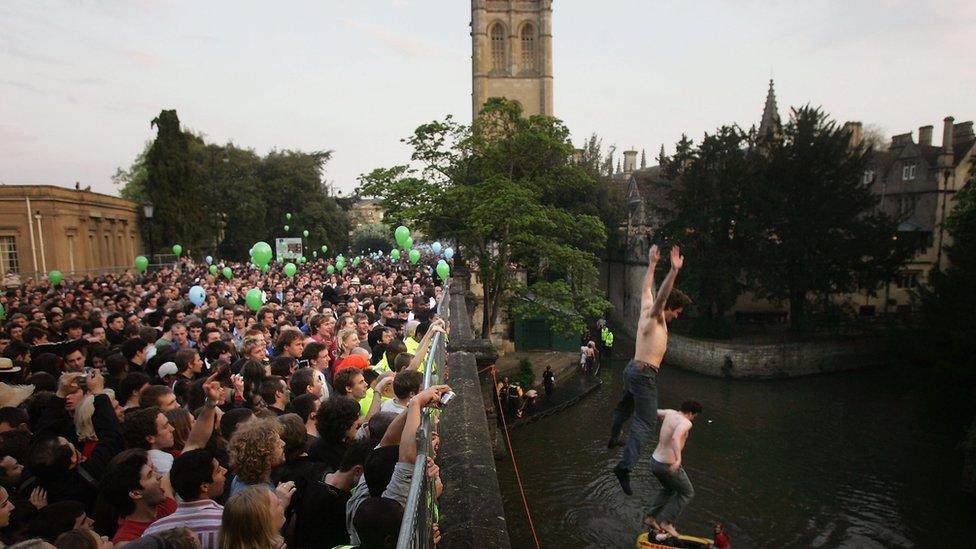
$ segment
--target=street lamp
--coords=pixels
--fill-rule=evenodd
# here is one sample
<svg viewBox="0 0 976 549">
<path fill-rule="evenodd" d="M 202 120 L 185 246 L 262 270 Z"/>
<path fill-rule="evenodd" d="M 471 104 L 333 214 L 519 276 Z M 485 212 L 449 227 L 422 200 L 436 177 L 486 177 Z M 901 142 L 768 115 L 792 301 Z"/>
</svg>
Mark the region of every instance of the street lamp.
<svg viewBox="0 0 976 549">
<path fill-rule="evenodd" d="M 150 261 L 152 260 L 154 249 L 153 250 L 152 233 L 152 221 L 154 214 L 154 206 L 152 202 L 147 201 L 142 204 L 144 216 L 148 222 L 149 250 Z"/>
</svg>

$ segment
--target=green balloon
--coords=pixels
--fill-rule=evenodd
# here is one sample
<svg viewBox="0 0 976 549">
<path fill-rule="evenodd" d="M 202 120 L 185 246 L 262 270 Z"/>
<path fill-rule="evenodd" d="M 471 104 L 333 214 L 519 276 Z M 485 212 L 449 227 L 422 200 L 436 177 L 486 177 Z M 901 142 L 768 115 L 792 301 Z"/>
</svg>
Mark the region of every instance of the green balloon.
<svg viewBox="0 0 976 549">
<path fill-rule="evenodd" d="M 177 244 L 172 247 L 173 254 L 174 253 L 177 257 L 181 256 L 183 249 L 181 245 Z"/>
<path fill-rule="evenodd" d="M 211 275 L 217 275 L 218 271 L 218 267 L 215 265 L 211 265 L 209 268 L 209 273 L 210 271 Z"/>
<path fill-rule="evenodd" d="M 313 250 L 312 255 L 313 253 L 313 258 L 317 258 L 317 251 Z"/>
<path fill-rule="evenodd" d="M 309 232 L 308 230 L 304 230 L 303 233 L 303 237 L 308 238 L 309 234 Z"/>
<path fill-rule="evenodd" d="M 443 282 L 445 280 L 450 276 L 450 268 L 447 263 L 442 261 L 436 267 L 436 272 Z"/>
<path fill-rule="evenodd" d="M 284 225 L 284 227 L 283 227 L 285 232 L 288 232 L 290 228 L 289 225 Z"/>
<path fill-rule="evenodd" d="M 410 235 L 410 230 L 406 226 L 400 225 L 395 230 L 395 238 L 398 244 L 402 246 L 405 241 Z"/>
<path fill-rule="evenodd" d="M 58 285 L 61 281 L 63 277 L 62 273 L 57 270 L 53 270 L 49 272 L 48 277 L 49 281 L 54 285 Z"/>
<path fill-rule="evenodd" d="M 327 252 L 328 248 L 328 246 L 327 245 L 323 245 L 322 247 L 321 245 L 321 250 L 323 254 Z"/>
<path fill-rule="evenodd" d="M 358 267 L 362 259 L 361 257 L 357 257 L 355 258 L 354 258 L 352 263 L 353 267 Z"/>
<path fill-rule="evenodd" d="M 291 220 L 292 216 L 292 214 L 291 213 L 287 213 L 285 214 L 286 220 Z"/>
<path fill-rule="evenodd" d="M 246 293 L 245 298 L 246 303 L 248 307 L 252 310 L 256 312 L 262 307 L 263 303 L 263 295 L 260 289 L 256 288 L 252 288 Z"/>
<path fill-rule="evenodd" d="M 267 273 L 270 269 L 270 265 L 268 264 L 266 264 L 260 267 L 262 273 Z"/>
<path fill-rule="evenodd" d="M 403 243 L 401 247 L 406 251 L 413 249 L 413 245 L 414 245 L 412 237 L 408 236 Z"/>
<path fill-rule="evenodd" d="M 0 320 L 3 320 L 5 316 L 5 310 L 2 304 L 0 304 Z"/>
<path fill-rule="evenodd" d="M 229 267 L 225 267 L 221 270 L 223 275 L 227 280 L 231 279 L 233 275 L 233 270 Z"/>
<path fill-rule="evenodd" d="M 394 249 L 390 251 L 390 256 L 392 260 L 397 261 L 400 259 L 400 254 L 399 250 L 395 249 Z"/>
<path fill-rule="evenodd" d="M 345 262 L 344 258 L 339 258 L 336 262 L 336 268 L 341 271 L 345 266 Z"/>
<path fill-rule="evenodd" d="M 136 269 L 140 272 L 144 272 L 147 270 L 149 263 L 148 259 L 144 256 L 141 255 L 136 257 L 134 262 Z"/>
<path fill-rule="evenodd" d="M 288 262 L 284 267 L 284 272 L 288 277 L 292 277 L 297 273 L 297 268 L 294 263 Z"/>
<path fill-rule="evenodd" d="M 306 257 L 304 256 L 302 256 L 298 258 L 299 263 L 302 264 L 306 263 L 307 261 Z"/>
<path fill-rule="evenodd" d="M 420 254 L 419 250 L 413 249 L 412 248 L 409 252 L 409 259 L 411 263 L 415 265 L 419 262 L 420 258 Z"/>
<path fill-rule="evenodd" d="M 267 242 L 259 241 L 253 246 L 251 259 L 256 265 L 261 266 L 267 265 L 271 260 L 273 256 L 273 251 L 271 247 Z"/>
<path fill-rule="evenodd" d="M 327 269 L 327 274 L 333 274 L 335 270 L 335 267 L 332 265 L 328 265 L 326 271 Z"/>
</svg>

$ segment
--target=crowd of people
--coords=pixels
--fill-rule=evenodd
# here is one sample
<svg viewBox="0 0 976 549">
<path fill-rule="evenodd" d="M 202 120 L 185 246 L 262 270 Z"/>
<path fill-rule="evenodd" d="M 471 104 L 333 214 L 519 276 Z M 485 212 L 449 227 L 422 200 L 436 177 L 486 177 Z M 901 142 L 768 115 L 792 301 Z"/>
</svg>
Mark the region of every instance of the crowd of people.
<svg viewBox="0 0 976 549">
<path fill-rule="evenodd" d="M 425 360 L 435 335 L 447 329 L 436 313 L 443 289 L 428 266 L 401 268 L 384 259 L 369 259 L 336 273 L 325 260 L 309 261 L 291 278 L 275 265 L 266 273 L 247 264 L 229 264 L 233 277 L 210 274 L 207 265 L 184 257 L 175 265 L 144 273 L 130 272 L 50 282 L 30 280 L 5 288 L 0 300 L 3 318 L 0 352 L 0 546 L 87 549 L 119 547 L 255 549 L 353 546 L 377 548 L 395 547 L 417 456 L 417 432 L 424 407 L 438 407 L 447 386 L 423 387 Z M 437 464 L 428 455 L 425 468 L 437 498 L 442 489 Z M 264 291 L 263 305 L 255 310 L 244 297 L 253 287 Z M 187 297 L 195 285 L 205 289 L 203 299 Z M 436 455 L 439 439 L 434 433 L 432 454 Z"/>
</svg>

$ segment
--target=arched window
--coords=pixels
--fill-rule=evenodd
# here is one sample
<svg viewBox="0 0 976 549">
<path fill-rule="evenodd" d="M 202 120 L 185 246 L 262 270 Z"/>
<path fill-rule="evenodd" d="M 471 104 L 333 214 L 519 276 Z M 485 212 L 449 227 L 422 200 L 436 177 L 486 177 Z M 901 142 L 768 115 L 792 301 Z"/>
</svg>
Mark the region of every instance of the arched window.
<svg viewBox="0 0 976 549">
<path fill-rule="evenodd" d="M 521 70 L 524 72 L 534 72 L 536 69 L 536 35 L 534 26 L 529 22 L 522 27 L 521 34 Z"/>
<path fill-rule="evenodd" d="M 490 32 L 491 50 L 491 68 L 492 72 L 506 72 L 506 58 L 505 29 L 501 23 L 495 23 L 491 28 Z"/>
</svg>

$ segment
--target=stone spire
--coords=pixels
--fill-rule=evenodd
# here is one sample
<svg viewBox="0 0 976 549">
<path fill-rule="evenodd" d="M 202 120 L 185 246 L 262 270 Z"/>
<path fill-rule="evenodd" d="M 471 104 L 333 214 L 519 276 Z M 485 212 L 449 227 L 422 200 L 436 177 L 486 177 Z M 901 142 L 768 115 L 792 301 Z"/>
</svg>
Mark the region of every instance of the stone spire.
<svg viewBox="0 0 976 549">
<path fill-rule="evenodd" d="M 758 136 L 760 140 L 766 141 L 780 138 L 782 134 L 782 127 L 775 96 L 774 83 L 772 79 L 770 79 L 768 92 L 760 125 L 758 131 Z"/>
<path fill-rule="evenodd" d="M 642 149 L 641 153 L 640 168 L 645 170 L 646 166 L 646 153 L 644 149 Z"/>
</svg>

